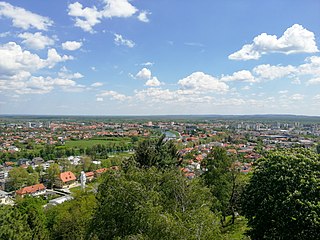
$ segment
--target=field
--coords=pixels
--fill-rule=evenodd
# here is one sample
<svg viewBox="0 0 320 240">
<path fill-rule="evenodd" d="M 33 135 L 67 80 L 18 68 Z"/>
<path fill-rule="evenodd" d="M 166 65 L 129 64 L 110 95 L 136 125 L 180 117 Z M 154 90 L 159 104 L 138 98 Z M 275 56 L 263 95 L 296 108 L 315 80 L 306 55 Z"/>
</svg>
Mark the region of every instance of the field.
<svg viewBox="0 0 320 240">
<path fill-rule="evenodd" d="M 76 147 L 81 148 L 91 147 L 98 144 L 107 144 L 114 143 L 116 144 L 121 142 L 126 143 L 132 142 L 131 141 L 131 139 L 126 137 L 121 138 L 117 138 L 111 137 L 109 138 L 98 139 L 80 140 L 74 140 L 68 141 L 65 143 L 65 147 L 69 148 Z"/>
</svg>

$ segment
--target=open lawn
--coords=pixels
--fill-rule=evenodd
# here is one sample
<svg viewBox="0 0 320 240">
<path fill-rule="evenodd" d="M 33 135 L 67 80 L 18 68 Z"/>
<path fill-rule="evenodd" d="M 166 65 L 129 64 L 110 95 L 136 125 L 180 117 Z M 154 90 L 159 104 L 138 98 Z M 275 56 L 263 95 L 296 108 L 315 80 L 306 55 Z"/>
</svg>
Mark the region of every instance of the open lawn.
<svg viewBox="0 0 320 240">
<path fill-rule="evenodd" d="M 69 148 L 76 147 L 81 148 L 91 147 L 95 145 L 102 144 L 108 144 L 112 143 L 119 144 L 122 140 L 124 143 L 128 143 L 132 140 L 129 138 L 106 138 L 104 139 L 98 139 L 80 140 L 75 140 L 67 141 L 66 140 L 65 147 Z"/>
</svg>

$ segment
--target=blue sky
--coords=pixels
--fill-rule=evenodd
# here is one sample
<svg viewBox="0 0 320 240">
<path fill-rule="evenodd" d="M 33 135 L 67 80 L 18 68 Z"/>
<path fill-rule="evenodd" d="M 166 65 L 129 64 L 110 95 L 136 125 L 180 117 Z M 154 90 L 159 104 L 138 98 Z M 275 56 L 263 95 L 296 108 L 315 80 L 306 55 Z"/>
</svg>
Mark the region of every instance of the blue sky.
<svg viewBox="0 0 320 240">
<path fill-rule="evenodd" d="M 7 2 L 0 1 L 0 114 L 58 114 L 121 115 L 194 114 L 288 114 L 320 115 L 320 55 L 319 51 L 320 27 L 320 1 L 314 0 L 303 1 L 285 0 L 258 1 L 242 0 L 213 1 L 209 0 L 196 1 L 168 0 L 118 0 L 60 1 L 12 0 Z"/>
</svg>

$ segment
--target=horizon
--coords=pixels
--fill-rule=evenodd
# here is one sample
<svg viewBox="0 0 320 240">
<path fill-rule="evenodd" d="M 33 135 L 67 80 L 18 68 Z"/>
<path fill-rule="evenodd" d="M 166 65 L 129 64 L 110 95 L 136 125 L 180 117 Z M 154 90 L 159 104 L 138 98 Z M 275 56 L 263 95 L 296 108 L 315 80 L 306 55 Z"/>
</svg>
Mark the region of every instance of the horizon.
<svg viewBox="0 0 320 240">
<path fill-rule="evenodd" d="M 52 1 L 40 2 L 33 0 L 27 1 L 14 0 L 0 2 L 0 115 L 53 116 L 132 116 L 245 116 L 280 115 L 320 117 L 320 63 L 319 42 L 320 30 L 318 26 L 320 2 L 315 0 L 304 2 L 285 0 L 280 2 L 275 0 L 259 3 L 253 0 L 233 1 L 192 1 L 184 2 L 168 0 L 163 1 L 95 0 L 90 2 L 79 0 L 56 2 Z"/>
</svg>

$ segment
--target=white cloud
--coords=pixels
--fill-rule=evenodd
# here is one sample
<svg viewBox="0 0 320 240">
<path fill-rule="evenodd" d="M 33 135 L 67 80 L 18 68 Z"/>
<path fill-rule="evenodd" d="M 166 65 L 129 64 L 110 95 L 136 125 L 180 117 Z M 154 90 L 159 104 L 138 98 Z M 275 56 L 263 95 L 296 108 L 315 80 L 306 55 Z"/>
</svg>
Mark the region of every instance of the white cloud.
<svg viewBox="0 0 320 240">
<path fill-rule="evenodd" d="M 103 16 L 108 18 L 117 17 L 122 17 L 127 18 L 125 17 L 130 17 L 135 14 L 138 10 L 126 0 L 105 0 L 106 5 L 103 10 L 102 13 Z"/>
<path fill-rule="evenodd" d="M 37 77 L 33 76 L 28 79 L 24 81 L 8 82 L 7 80 L 6 84 L 6 88 L 5 89 L 13 91 L 18 94 L 45 94 L 50 92 L 56 87 L 57 87 L 64 91 L 80 91 L 84 89 L 84 86 L 80 85 L 79 85 L 74 81 L 69 79 L 55 78 L 39 76 Z M 4 89 L 3 88 L 0 82 L 0 89 Z"/>
<path fill-rule="evenodd" d="M 73 73 L 70 71 L 64 66 L 65 67 L 62 67 L 58 73 L 58 76 L 62 78 L 69 79 L 79 79 L 85 77 L 80 73 L 79 72 Z"/>
<path fill-rule="evenodd" d="M 22 49 L 20 45 L 18 45 L 14 42 L 10 42 L 0 46 L 0 75 L 13 75 L 18 74 L 24 71 L 33 72 L 46 66 L 46 60 L 42 59 L 37 55 L 30 52 Z"/>
<path fill-rule="evenodd" d="M 83 7 L 82 3 L 76 2 L 68 5 L 68 15 L 74 17 L 75 22 L 75 26 L 82 28 L 84 31 L 93 33 L 94 32 L 93 28 L 96 24 L 100 23 L 103 18 L 107 18 L 118 17 L 125 18 L 133 16 L 138 10 L 127 0 L 104 0 L 105 6 L 100 10 L 95 7 L 96 6 L 90 7 Z"/>
<path fill-rule="evenodd" d="M 128 47 L 131 48 L 135 46 L 135 43 L 131 40 L 125 39 L 121 36 L 123 35 L 118 34 L 114 34 L 115 38 L 114 39 L 115 44 L 119 46 L 119 45 L 123 45 Z"/>
<path fill-rule="evenodd" d="M 82 4 L 78 2 L 74 2 L 76 3 L 69 4 L 68 9 L 69 9 L 68 14 L 70 16 L 75 17 L 75 26 L 82 28 L 84 31 L 89 32 L 93 32 L 93 28 L 96 24 L 100 23 L 101 13 L 97 10 L 96 6 L 91 8 L 87 7 L 83 8 Z"/>
<path fill-rule="evenodd" d="M 155 64 L 152 62 L 144 62 L 146 63 L 141 63 L 142 66 L 152 66 Z"/>
<path fill-rule="evenodd" d="M 30 28 L 35 28 L 39 30 L 43 30 L 46 31 L 53 23 L 53 21 L 48 18 L 31 12 L 19 7 L 16 7 L 8 3 L 4 2 L 0 2 L 0 16 L 6 17 L 12 20 L 13 27 L 14 26 L 26 30 Z"/>
<path fill-rule="evenodd" d="M 320 101 L 320 94 L 318 94 L 314 96 L 313 99 L 313 100 Z"/>
<path fill-rule="evenodd" d="M 69 60 L 72 60 L 73 58 L 72 56 L 62 55 L 62 56 L 58 54 L 56 50 L 52 48 L 48 50 L 48 56 L 46 61 L 46 65 L 50 68 L 53 68 L 57 63 L 62 62 Z"/>
<path fill-rule="evenodd" d="M 229 90 L 229 86 L 223 82 L 222 82 L 210 75 L 208 75 L 202 72 L 195 72 L 193 73 L 187 77 L 178 81 L 178 84 L 184 89 L 191 89 L 195 91 L 204 92 L 219 92 L 217 93 L 225 92 Z"/>
<path fill-rule="evenodd" d="M 67 42 L 62 43 L 62 48 L 65 50 L 73 51 L 78 49 L 82 46 L 82 42 L 72 41 L 65 41 Z"/>
<path fill-rule="evenodd" d="M 307 85 L 313 85 L 320 84 L 320 77 L 316 77 L 318 78 L 313 78 L 308 80 L 307 83 Z"/>
<path fill-rule="evenodd" d="M 105 100 L 101 97 L 97 97 L 96 100 L 98 102 L 103 102 Z"/>
<path fill-rule="evenodd" d="M 145 23 L 149 22 L 148 16 L 150 13 L 146 11 L 141 11 L 138 16 L 138 19 L 143 22 L 147 22 Z"/>
<path fill-rule="evenodd" d="M 270 35 L 263 33 L 254 38 L 253 43 L 244 45 L 241 50 L 229 55 L 229 59 L 236 60 L 244 60 L 259 59 L 262 55 L 275 52 L 287 54 L 300 53 L 314 53 L 319 51 L 316 45 L 314 33 L 304 28 L 300 24 L 295 24 L 287 29 L 279 39 L 276 35 Z"/>
<path fill-rule="evenodd" d="M 305 59 L 305 61 L 306 63 L 301 65 L 297 68 L 299 73 L 299 74 L 304 75 L 309 75 L 320 76 L 320 57 L 318 56 L 312 56 Z"/>
<path fill-rule="evenodd" d="M 96 82 L 92 84 L 91 83 L 91 87 L 99 87 L 103 86 L 103 83 L 101 82 Z"/>
<path fill-rule="evenodd" d="M 40 32 L 32 33 L 26 32 L 18 35 L 18 37 L 23 39 L 25 39 L 21 42 L 29 48 L 37 50 L 43 49 L 47 47 L 47 46 L 54 45 L 55 41 L 51 38 L 47 36 L 42 35 L 42 33 Z"/>
<path fill-rule="evenodd" d="M 288 93 L 288 90 L 281 90 L 277 92 L 280 94 L 284 94 Z"/>
<path fill-rule="evenodd" d="M 247 85 L 247 86 L 242 87 L 241 90 L 250 90 L 251 88 L 251 87 Z"/>
<path fill-rule="evenodd" d="M 271 80 L 288 76 L 295 73 L 296 72 L 296 68 L 290 65 L 286 66 L 272 66 L 269 64 L 265 64 L 255 67 L 253 70 L 254 73 L 259 76 L 259 78 Z"/>
<path fill-rule="evenodd" d="M 161 85 L 164 83 L 162 83 L 155 77 L 152 78 L 146 81 L 145 85 L 151 87 L 156 87 Z"/>
<path fill-rule="evenodd" d="M 97 95 L 97 97 L 110 97 L 110 99 L 119 101 L 123 101 L 128 99 L 128 97 L 123 94 L 121 94 L 115 91 L 111 91 L 107 90 L 108 91 L 104 91 Z"/>
<path fill-rule="evenodd" d="M 226 82 L 232 81 L 236 81 L 251 82 L 252 83 L 257 81 L 251 73 L 250 71 L 244 70 L 240 70 L 242 71 L 234 72 L 231 76 L 229 75 L 221 77 L 221 79 L 219 80 Z"/>
<path fill-rule="evenodd" d="M 6 32 L 0 33 L 0 37 L 2 38 L 10 36 L 12 34 L 8 31 Z"/>
<path fill-rule="evenodd" d="M 62 86 L 62 81 L 58 80 L 54 81 L 51 77 L 36 77 L 32 75 L 41 69 L 54 67 L 57 63 L 71 59 L 69 56 L 60 56 L 55 49 L 48 49 L 48 59 L 41 59 L 38 55 L 22 49 L 21 46 L 13 42 L 0 45 L 0 91 L 5 89 L 8 95 L 12 91 L 19 94 L 42 94 L 50 92 L 55 86 Z M 63 84 L 66 88 L 66 82 L 68 86 L 74 81 L 68 80 Z M 80 77 L 77 73 L 73 77 Z M 74 89 L 78 85 L 72 85 Z"/>
<path fill-rule="evenodd" d="M 294 95 L 290 96 L 290 100 L 299 101 L 299 100 L 303 100 L 304 99 L 304 95 L 300 94 L 296 93 L 298 94 L 292 94 Z"/>
<path fill-rule="evenodd" d="M 151 79 L 152 75 L 150 70 L 146 68 L 142 68 L 136 75 L 136 79 L 137 78 L 145 80 Z"/>
</svg>

